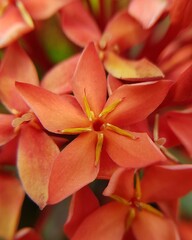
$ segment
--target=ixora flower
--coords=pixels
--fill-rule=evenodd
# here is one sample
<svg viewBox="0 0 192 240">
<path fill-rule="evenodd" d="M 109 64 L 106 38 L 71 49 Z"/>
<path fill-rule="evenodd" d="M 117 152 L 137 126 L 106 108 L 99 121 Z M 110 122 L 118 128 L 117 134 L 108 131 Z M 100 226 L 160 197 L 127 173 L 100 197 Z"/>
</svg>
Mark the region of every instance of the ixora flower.
<svg viewBox="0 0 192 240">
<path fill-rule="evenodd" d="M 9 113 L 0 114 L 1 123 L 0 128 L 1 164 L 7 164 L 9 163 L 14 164 L 16 156 L 10 156 L 10 154 L 17 154 L 17 167 L 21 181 L 26 192 L 30 197 L 34 201 L 42 208 L 46 200 L 49 178 L 52 164 L 59 152 L 59 148 L 48 134 L 45 133 L 41 125 L 35 115 L 30 109 L 21 97 L 18 91 L 15 87 L 15 80 L 26 82 L 37 85 L 39 82 L 37 74 L 33 64 L 30 59 L 21 47 L 17 43 L 9 46 L 2 61 L 0 72 L 0 95 L 1 101 L 4 105 Z"/>
<path fill-rule="evenodd" d="M 180 239 L 178 231 L 174 222 L 171 218 L 167 217 L 167 210 L 165 213 L 161 207 L 163 201 L 166 202 L 173 201 L 184 195 L 191 190 L 191 181 L 190 181 L 192 169 L 191 165 L 155 165 L 144 169 L 144 174 L 141 180 L 138 173 L 134 170 L 119 168 L 112 176 L 107 187 L 104 191 L 103 194 L 114 200 L 105 204 L 100 207 L 96 199 L 89 189 L 82 189 L 73 196 L 71 205 L 69 211 L 69 216 L 65 225 L 64 229 L 69 238 L 73 240 L 90 239 L 121 240 L 134 239 L 139 240 L 148 239 L 163 240 L 176 240 Z M 77 209 L 83 209 L 79 213 Z M 92 204 L 87 201 L 91 199 Z M 82 205 L 88 208 L 81 208 Z M 106 219 L 101 222 L 101 219 Z"/>
<path fill-rule="evenodd" d="M 92 181 L 97 177 L 99 170 L 100 162 L 105 163 L 105 157 L 101 156 L 105 153 L 110 157 L 115 164 L 125 167 L 143 167 L 166 159 L 146 133 L 137 133 L 126 130 L 129 125 L 143 120 L 160 104 L 166 95 L 172 83 L 171 81 L 163 80 L 158 82 L 127 85 L 120 87 L 115 91 L 111 95 L 106 102 L 107 83 L 103 67 L 93 43 L 91 43 L 84 51 L 78 64 L 73 80 L 73 88 L 74 96 L 68 95 L 60 96 L 41 88 L 24 83 L 16 83 L 17 88 L 20 92 L 26 102 L 34 112 L 44 127 L 51 132 L 62 134 L 80 134 L 68 146 L 64 148 L 56 160 L 52 169 L 49 185 L 49 196 L 48 203 L 56 203 Z"/>
<path fill-rule="evenodd" d="M 99 54 L 101 60 L 107 72 L 118 78 L 135 82 L 139 82 L 154 79 L 161 78 L 164 76 L 161 70 L 156 66 L 145 58 L 138 60 L 129 60 L 122 56 L 125 51 L 145 40 L 149 33 L 149 32 L 142 28 L 140 24 L 131 17 L 126 10 L 123 10 L 114 15 L 107 24 L 103 32 L 102 33 L 97 24 L 91 15 L 87 10 L 81 1 L 74 1 L 65 5 L 61 10 L 61 24 L 64 32 L 69 38 L 73 42 L 82 47 L 85 47 L 89 42 L 94 42 Z"/>
</svg>

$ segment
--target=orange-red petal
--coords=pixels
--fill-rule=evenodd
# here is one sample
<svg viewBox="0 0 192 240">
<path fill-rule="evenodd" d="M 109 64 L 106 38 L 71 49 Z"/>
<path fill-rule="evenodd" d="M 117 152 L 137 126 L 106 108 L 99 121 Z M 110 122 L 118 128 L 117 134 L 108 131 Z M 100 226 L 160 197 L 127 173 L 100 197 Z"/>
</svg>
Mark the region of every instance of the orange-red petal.
<svg viewBox="0 0 192 240">
<path fill-rule="evenodd" d="M 19 181 L 15 177 L 8 174 L 5 174 L 1 173 L 0 176 L 0 217 L 0 238 L 8 240 L 12 240 L 15 232 L 17 228 L 19 221 L 20 213 L 22 205 L 24 198 L 24 192 Z"/>
<path fill-rule="evenodd" d="M 30 228 L 26 228 L 28 227 L 24 228 L 23 228 L 19 230 L 16 234 L 14 238 L 14 240 L 27 240 L 25 239 L 30 240 L 41 240 L 43 239 L 39 236 L 41 235 L 37 233 L 34 229 Z"/>
<path fill-rule="evenodd" d="M 70 205 L 69 213 L 68 218 L 64 226 L 64 230 L 68 237 L 71 239 L 77 229 L 84 219 L 99 207 L 99 203 L 98 200 L 94 194 L 89 187 L 86 186 L 75 193 L 72 198 Z"/>
<path fill-rule="evenodd" d="M 107 86 L 106 79 L 106 78 L 103 66 L 100 60 L 97 52 L 93 43 L 90 43 L 84 51 L 81 56 L 76 70 L 74 74 L 74 77 L 72 83 L 73 91 L 77 99 L 84 110 L 85 110 L 84 101 L 83 101 L 85 94 L 87 99 L 87 100 L 90 107 L 93 112 L 98 115 L 101 111 L 106 101 L 107 89 L 106 84 Z"/>
<path fill-rule="evenodd" d="M 74 56 L 73 56 L 70 58 L 66 60 L 65 60 L 58 64 L 46 73 L 41 82 L 41 86 L 46 89 L 58 94 L 70 93 L 72 90 L 71 82 L 73 74 L 74 74 L 75 68 L 77 64 L 77 62 L 79 58 L 79 54 Z"/>
<path fill-rule="evenodd" d="M 179 198 L 184 195 L 188 193 L 192 188 L 191 176 L 192 174 L 192 165 L 188 164 L 184 164 L 182 165 L 173 165 L 157 166 L 149 167 L 149 168 L 145 170 L 143 179 L 142 179 L 141 183 L 142 193 L 142 197 L 143 201 L 151 202 L 162 201 L 173 200 Z"/>
<path fill-rule="evenodd" d="M 97 140 L 96 134 L 92 133 L 85 133 L 80 135 L 68 145 L 62 151 L 54 163 L 50 179 L 49 188 L 49 195 L 48 204 L 54 204 L 62 200 L 75 192 L 89 183 L 96 179 L 99 170 L 99 166 L 95 167 L 95 148 Z"/>
<path fill-rule="evenodd" d="M 5 53 L 4 57 L 2 61 L 2 64 L 0 72 L 0 94 L 2 102 L 6 105 L 9 110 L 15 114 L 15 111 L 23 113 L 23 112 L 28 111 L 29 108 L 23 100 L 15 87 L 15 83 L 16 81 L 21 82 L 30 83 L 34 85 L 38 85 L 39 83 L 38 76 L 35 67 L 30 59 L 25 52 L 17 43 L 10 45 Z"/>
<path fill-rule="evenodd" d="M 17 82 L 16 85 L 21 94 L 27 103 L 37 116 L 44 127 L 50 131 L 58 133 L 58 132 L 66 128 L 79 127 L 88 127 L 88 120 L 82 111 L 79 105 L 73 96 L 68 95 L 60 96 L 45 89 L 28 84 L 21 83 Z"/>
<path fill-rule="evenodd" d="M 99 208 L 87 217 L 82 223 L 76 232 L 72 239 L 73 240 L 106 240 L 110 239 L 111 240 L 121 240 L 123 236 L 126 229 L 125 226 L 125 221 L 127 213 L 127 207 L 122 204 L 120 204 L 116 202 L 112 202 L 112 203 L 107 204 Z M 101 222 L 102 218 L 103 219 L 105 220 Z"/>
<path fill-rule="evenodd" d="M 39 206 L 41 208 L 45 207 L 48 197 L 48 190 L 49 180 L 54 162 L 59 154 L 59 150 L 57 146 L 49 136 L 42 131 L 29 126 L 27 126 L 21 129 L 18 151 L 18 160 L 17 164 L 20 178 L 26 192 L 34 202 L 36 202 Z"/>
<path fill-rule="evenodd" d="M 146 133 L 131 133 L 138 138 L 134 140 L 128 137 L 106 130 L 105 133 L 105 148 L 112 160 L 120 166 L 125 167 L 138 168 L 146 166 L 157 162 L 166 160 L 165 156 L 164 156 L 158 148 L 152 141 Z"/>
<path fill-rule="evenodd" d="M 0 128 L 0 146 L 3 145 L 8 142 L 16 136 L 16 132 L 15 134 L 14 129 L 11 124 L 12 124 L 12 122 L 14 118 L 14 116 L 9 114 L 0 114 L 0 123 L 1 121 Z"/>
<path fill-rule="evenodd" d="M 142 27 L 135 19 L 130 16 L 126 10 L 123 10 L 116 14 L 108 23 L 106 27 L 102 36 L 102 40 L 106 42 L 107 44 L 108 49 L 114 50 L 117 48 L 121 52 L 143 41 L 146 37 L 148 33 Z"/>
<path fill-rule="evenodd" d="M 169 219 L 162 217 L 160 217 L 156 215 L 149 212 L 142 210 L 144 211 L 138 212 L 137 211 L 137 215 L 132 224 L 132 229 L 133 233 L 137 240 L 147 240 L 151 239 L 156 240 L 179 240 L 180 238 L 176 227 L 174 223 Z"/>
<path fill-rule="evenodd" d="M 116 195 L 128 201 L 134 197 L 135 190 L 134 187 L 134 176 L 135 170 L 131 169 L 128 169 L 120 168 L 116 171 L 115 171 L 111 178 L 107 187 L 104 191 L 103 194 L 106 196 Z"/>
<path fill-rule="evenodd" d="M 131 15 L 141 23 L 143 27 L 147 29 L 153 26 L 162 14 L 166 9 L 168 4 L 168 1 L 156 0 L 132 0 L 129 5 L 128 7 L 128 11 L 130 14 Z"/>
<path fill-rule="evenodd" d="M 78 45 L 82 47 L 84 47 L 90 42 L 95 41 L 93 42 L 98 42 L 100 38 L 100 31 L 94 20 L 87 10 L 86 10 L 81 1 L 72 1 L 72 2 L 62 8 L 61 13 L 61 22 L 62 28 L 64 32 L 69 38 L 71 40 Z"/>
<path fill-rule="evenodd" d="M 127 126 L 131 124 L 136 123 L 143 120 L 158 107 L 165 97 L 172 83 L 171 81 L 167 80 L 162 80 L 157 82 L 146 82 L 144 83 L 124 85 L 120 87 L 115 91 L 113 93 L 109 98 L 107 102 L 105 107 L 120 99 L 123 99 L 121 103 L 116 107 L 114 111 L 109 114 L 105 119 L 112 124 L 119 126 Z"/>
</svg>

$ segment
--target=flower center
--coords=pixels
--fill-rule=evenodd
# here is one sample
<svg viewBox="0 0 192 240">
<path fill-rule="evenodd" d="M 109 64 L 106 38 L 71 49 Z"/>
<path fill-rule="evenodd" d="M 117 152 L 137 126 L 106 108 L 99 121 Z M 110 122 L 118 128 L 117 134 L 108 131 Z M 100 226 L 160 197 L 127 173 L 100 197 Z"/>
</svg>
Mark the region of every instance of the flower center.
<svg viewBox="0 0 192 240">
<path fill-rule="evenodd" d="M 94 131 L 102 131 L 104 127 L 104 125 L 103 127 L 104 123 L 103 120 L 99 119 L 97 119 L 92 123 L 92 127 Z"/>
</svg>

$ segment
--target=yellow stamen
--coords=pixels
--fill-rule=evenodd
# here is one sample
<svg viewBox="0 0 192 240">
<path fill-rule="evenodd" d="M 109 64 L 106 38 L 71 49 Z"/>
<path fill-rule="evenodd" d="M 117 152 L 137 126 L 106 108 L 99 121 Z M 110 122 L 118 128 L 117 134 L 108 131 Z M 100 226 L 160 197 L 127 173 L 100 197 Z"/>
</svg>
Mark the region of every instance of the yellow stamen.
<svg viewBox="0 0 192 240">
<path fill-rule="evenodd" d="M 85 108 L 86 114 L 89 120 L 92 121 L 94 119 L 94 115 L 93 111 L 91 111 L 89 104 L 87 99 L 86 94 L 85 94 L 83 99 Z"/>
<path fill-rule="evenodd" d="M 98 133 L 97 136 L 98 137 L 96 147 L 96 153 L 95 166 L 97 166 L 100 160 L 100 157 L 102 149 L 104 137 L 104 134 L 102 133 Z"/>
<path fill-rule="evenodd" d="M 123 99 L 120 99 L 116 101 L 112 104 L 103 109 L 103 110 L 99 115 L 99 117 L 103 117 L 104 116 L 105 117 L 116 108 Z"/>
<path fill-rule="evenodd" d="M 24 114 L 20 117 L 15 118 L 12 122 L 12 126 L 15 128 L 22 124 L 22 123 L 27 122 L 33 119 L 34 118 L 34 114 L 30 112 Z"/>
<path fill-rule="evenodd" d="M 172 160 L 176 162 L 179 162 L 179 160 L 171 153 L 163 146 L 159 146 L 160 150 L 165 154 L 165 156 Z"/>
<path fill-rule="evenodd" d="M 160 211 L 148 204 L 141 202 L 140 201 L 140 206 L 141 208 L 146 210 L 161 217 L 163 217 L 163 215 Z"/>
<path fill-rule="evenodd" d="M 130 228 L 133 221 L 136 215 L 135 209 L 133 208 L 131 208 L 128 216 L 126 222 L 126 229 L 128 230 Z"/>
<path fill-rule="evenodd" d="M 158 141 L 159 137 L 159 114 L 156 114 L 155 117 L 154 127 L 153 132 L 153 137 L 155 142 Z"/>
<path fill-rule="evenodd" d="M 89 127 L 85 128 L 69 128 L 62 130 L 57 131 L 64 134 L 70 134 L 70 135 L 74 134 L 78 134 L 86 132 L 89 132 L 93 130 Z"/>
<path fill-rule="evenodd" d="M 117 195 L 113 194 L 110 196 L 110 197 L 116 201 L 122 203 L 122 204 L 130 206 L 131 203 L 125 199 Z"/>
<path fill-rule="evenodd" d="M 106 129 L 107 129 L 116 133 L 130 138 L 134 140 L 138 139 L 139 138 L 133 135 L 133 134 L 128 131 L 122 129 L 118 127 L 108 123 L 106 123 Z"/>
<path fill-rule="evenodd" d="M 33 21 L 31 17 L 27 11 L 25 7 L 21 1 L 17 1 L 16 4 L 25 22 L 32 28 L 34 27 Z"/>
<path fill-rule="evenodd" d="M 135 196 L 137 200 L 140 200 L 141 198 L 141 193 L 140 178 L 138 172 L 136 172 L 136 183 Z"/>
</svg>

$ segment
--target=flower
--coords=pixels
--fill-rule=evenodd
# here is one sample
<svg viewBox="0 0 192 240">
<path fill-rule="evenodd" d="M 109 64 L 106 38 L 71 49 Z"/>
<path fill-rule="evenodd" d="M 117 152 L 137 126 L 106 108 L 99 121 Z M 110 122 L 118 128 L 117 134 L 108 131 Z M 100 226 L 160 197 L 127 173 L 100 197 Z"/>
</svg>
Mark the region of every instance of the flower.
<svg viewBox="0 0 192 240">
<path fill-rule="evenodd" d="M 48 203 L 55 203 L 68 196 L 80 188 L 92 181 L 98 176 L 100 161 L 105 162 L 105 158 L 101 158 L 103 153 L 107 153 L 115 164 L 125 167 L 143 167 L 159 161 L 165 160 L 164 156 L 146 133 L 136 133 L 125 130 L 129 125 L 140 121 L 144 119 L 159 105 L 166 95 L 168 90 L 171 85 L 171 81 L 163 81 L 148 83 L 123 86 L 114 91 L 106 103 L 106 80 L 104 71 L 93 42 L 85 50 L 81 57 L 74 75 L 73 84 L 73 90 L 75 97 L 70 95 L 59 96 L 44 89 L 24 83 L 16 83 L 17 88 L 26 102 L 34 112 L 44 127 L 51 132 L 62 134 L 78 134 L 80 135 L 66 147 L 62 151 L 55 161 L 50 178 L 49 187 L 49 198 Z"/>
</svg>

